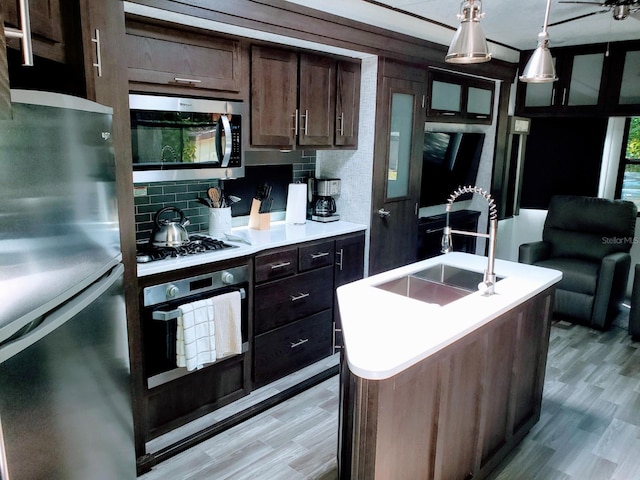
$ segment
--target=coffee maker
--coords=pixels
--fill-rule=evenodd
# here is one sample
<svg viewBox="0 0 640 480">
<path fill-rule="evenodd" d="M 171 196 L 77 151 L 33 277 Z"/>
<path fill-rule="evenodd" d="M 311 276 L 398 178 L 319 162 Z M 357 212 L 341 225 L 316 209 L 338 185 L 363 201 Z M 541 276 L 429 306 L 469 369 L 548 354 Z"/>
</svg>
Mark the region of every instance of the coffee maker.
<svg viewBox="0 0 640 480">
<path fill-rule="evenodd" d="M 334 196 L 340 194 L 340 179 L 317 179 L 311 178 L 309 181 L 309 197 L 311 204 L 311 220 L 321 222 L 326 222 L 337 221 L 340 217 L 336 212 L 336 205 Z"/>
</svg>

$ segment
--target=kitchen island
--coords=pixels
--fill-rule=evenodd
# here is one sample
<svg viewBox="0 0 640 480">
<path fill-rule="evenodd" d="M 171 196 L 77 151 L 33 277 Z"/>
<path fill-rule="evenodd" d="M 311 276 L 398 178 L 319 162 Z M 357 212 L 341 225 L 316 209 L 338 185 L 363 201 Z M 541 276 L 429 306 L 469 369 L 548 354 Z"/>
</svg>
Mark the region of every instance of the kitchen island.
<svg viewBox="0 0 640 480">
<path fill-rule="evenodd" d="M 338 294 L 345 346 L 341 372 L 341 413 L 339 450 L 340 478 L 395 479 L 435 478 L 448 480 L 485 477 L 524 436 L 539 419 L 554 289 L 561 276 L 561 272 L 496 259 L 495 272 L 498 277 L 494 295 L 484 297 L 479 291 L 465 292 L 465 296 L 442 306 L 388 290 L 387 286 L 418 272 L 443 264 L 472 272 L 482 272 L 486 266 L 486 257 L 462 253 L 450 253 L 383 273 L 340 287 Z"/>
</svg>

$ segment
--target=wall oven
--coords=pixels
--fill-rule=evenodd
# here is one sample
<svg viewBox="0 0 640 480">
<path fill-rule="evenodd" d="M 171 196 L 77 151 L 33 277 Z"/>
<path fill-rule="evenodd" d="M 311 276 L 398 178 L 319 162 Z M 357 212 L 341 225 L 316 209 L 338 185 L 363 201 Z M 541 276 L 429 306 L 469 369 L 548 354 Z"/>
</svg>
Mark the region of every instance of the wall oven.
<svg viewBox="0 0 640 480">
<path fill-rule="evenodd" d="M 236 289 L 241 295 L 242 356 L 248 351 L 248 316 L 249 270 L 247 265 L 240 265 L 222 270 L 146 287 L 143 290 L 143 307 L 142 312 L 145 372 L 149 390 L 190 374 L 198 370 L 189 371 L 185 368 L 176 366 L 176 342 L 177 320 L 180 313 L 179 306 L 198 300 L 208 299 Z M 206 365 L 202 369 L 210 367 L 216 368 L 228 361 L 237 362 L 239 358 L 227 357 Z"/>
<path fill-rule="evenodd" d="M 242 144 L 242 126 L 244 113 L 244 103 L 237 101 L 230 101 L 172 97 L 141 94 L 130 94 L 129 99 L 131 126 L 133 177 L 134 183 L 141 183 L 163 181 L 196 180 L 216 178 L 238 178 L 244 176 L 244 162 Z"/>
</svg>

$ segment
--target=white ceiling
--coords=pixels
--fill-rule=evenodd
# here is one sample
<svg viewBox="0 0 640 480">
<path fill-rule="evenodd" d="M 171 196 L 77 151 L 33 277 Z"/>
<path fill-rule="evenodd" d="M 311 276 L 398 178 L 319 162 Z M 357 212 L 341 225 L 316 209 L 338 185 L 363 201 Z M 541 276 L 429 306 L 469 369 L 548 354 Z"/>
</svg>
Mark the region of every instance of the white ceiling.
<svg viewBox="0 0 640 480">
<path fill-rule="evenodd" d="M 380 6 L 361 0 L 287 0 L 298 4 L 385 28 L 447 45 L 453 36 L 453 30 L 437 27 L 416 16 L 429 19 L 456 28 L 459 23 L 456 17 L 460 8 L 460 0 L 375 0 Z M 500 49 L 494 42 L 519 50 L 535 49 L 537 34 L 542 30 L 547 0 L 520 1 L 516 0 L 483 0 L 482 5 L 485 16 L 480 23 L 491 48 Z M 621 21 L 614 20 L 612 14 L 608 12 L 596 14 L 561 25 L 548 27 L 551 47 L 640 39 L 640 12 Z M 549 24 L 588 13 L 608 10 L 598 5 L 562 3 L 558 0 L 552 0 Z"/>
</svg>

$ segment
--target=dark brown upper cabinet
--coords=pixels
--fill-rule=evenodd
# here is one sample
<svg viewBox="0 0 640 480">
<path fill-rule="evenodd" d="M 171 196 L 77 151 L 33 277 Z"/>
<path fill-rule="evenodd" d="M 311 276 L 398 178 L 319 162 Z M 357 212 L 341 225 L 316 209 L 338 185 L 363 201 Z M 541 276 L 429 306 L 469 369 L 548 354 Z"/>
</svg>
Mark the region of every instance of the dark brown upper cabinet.
<svg viewBox="0 0 640 480">
<path fill-rule="evenodd" d="M 64 30 L 70 26 L 63 23 L 63 16 L 61 12 L 61 0 L 29 0 L 29 12 L 33 51 L 35 55 L 62 63 L 67 61 L 67 54 L 64 43 Z M 5 25 L 20 29 L 20 14 L 18 0 L 0 0 L 3 11 Z M 11 48 L 20 49 L 20 39 L 7 39 L 7 45 Z"/>
<path fill-rule="evenodd" d="M 243 67 L 240 42 L 236 40 L 201 34 L 141 23 L 133 21 L 127 21 L 126 42 L 129 80 L 132 84 L 132 89 L 191 94 L 196 95 L 206 95 L 208 91 L 240 92 L 242 88 Z"/>
<path fill-rule="evenodd" d="M 592 113 L 599 114 L 605 111 L 605 94 L 607 87 L 607 75 L 609 60 L 607 53 L 607 46 L 603 44 L 573 48 L 559 49 L 552 50 L 558 81 L 538 84 L 518 82 L 517 111 L 521 114 L 527 115 L 538 114 L 579 114 Z M 532 52 L 526 52 L 521 57 L 520 72 L 524 67 Z"/>
<path fill-rule="evenodd" d="M 357 147 L 357 129 L 359 102 L 360 68 L 348 62 L 343 62 L 332 57 L 317 54 L 301 53 L 291 50 L 254 45 L 251 49 L 251 146 L 261 148 L 294 149 L 298 147 L 327 148 Z"/>
<path fill-rule="evenodd" d="M 492 81 L 436 70 L 428 70 L 427 121 L 486 124 L 491 124 L 493 116 L 493 107 L 495 86 Z"/>
<path fill-rule="evenodd" d="M 255 146 L 278 147 L 285 149 L 294 147 L 296 142 L 296 132 L 298 116 L 297 105 L 297 69 L 298 65 L 297 52 L 258 46 L 252 46 L 251 53 L 251 144 Z"/>
<path fill-rule="evenodd" d="M 640 41 L 631 42 L 617 43 L 612 45 L 610 51 L 610 68 L 608 73 L 609 85 L 606 99 L 608 110 L 611 114 L 628 115 L 637 115 L 640 110 L 640 61 Z"/>
<path fill-rule="evenodd" d="M 361 67 L 360 63 L 343 61 L 338 61 L 337 68 L 337 74 L 335 136 L 335 146 L 350 147 L 356 148 L 358 144 L 359 109 L 360 103 L 360 89 Z"/>
<path fill-rule="evenodd" d="M 300 54 L 299 61 L 299 108 L 298 131 L 298 144 L 302 146 L 332 146 L 335 125 L 336 73 L 336 61 L 330 58 L 316 55 Z"/>
</svg>

